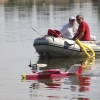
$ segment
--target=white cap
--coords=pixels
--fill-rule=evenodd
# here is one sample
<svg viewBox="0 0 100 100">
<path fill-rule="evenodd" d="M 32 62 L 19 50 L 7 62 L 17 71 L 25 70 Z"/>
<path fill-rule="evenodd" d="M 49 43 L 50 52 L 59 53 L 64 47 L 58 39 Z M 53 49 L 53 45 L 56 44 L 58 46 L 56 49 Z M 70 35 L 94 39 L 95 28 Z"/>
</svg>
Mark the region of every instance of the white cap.
<svg viewBox="0 0 100 100">
<path fill-rule="evenodd" d="M 76 17 L 72 16 L 68 19 L 71 20 L 75 20 L 75 18 Z"/>
</svg>

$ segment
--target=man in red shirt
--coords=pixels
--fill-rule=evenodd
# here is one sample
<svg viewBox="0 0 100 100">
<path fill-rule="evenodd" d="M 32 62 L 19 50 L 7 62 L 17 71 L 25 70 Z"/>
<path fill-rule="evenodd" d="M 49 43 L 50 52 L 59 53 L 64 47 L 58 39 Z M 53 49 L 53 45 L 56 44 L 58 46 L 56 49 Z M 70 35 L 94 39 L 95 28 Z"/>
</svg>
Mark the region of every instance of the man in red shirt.
<svg viewBox="0 0 100 100">
<path fill-rule="evenodd" d="M 76 18 L 77 23 L 79 24 L 77 33 L 75 35 L 73 38 L 73 40 L 77 38 L 78 39 L 82 41 L 90 41 L 90 30 L 88 24 L 84 21 L 84 17 L 81 15 L 77 15 Z"/>
</svg>

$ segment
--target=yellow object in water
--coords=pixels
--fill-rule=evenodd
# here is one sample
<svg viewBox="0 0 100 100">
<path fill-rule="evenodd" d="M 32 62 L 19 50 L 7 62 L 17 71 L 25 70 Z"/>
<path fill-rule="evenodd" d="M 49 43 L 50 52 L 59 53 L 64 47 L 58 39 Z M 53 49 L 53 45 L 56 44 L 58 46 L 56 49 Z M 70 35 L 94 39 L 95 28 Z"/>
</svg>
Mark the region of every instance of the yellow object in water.
<svg viewBox="0 0 100 100">
<path fill-rule="evenodd" d="M 87 66 L 91 66 L 92 67 L 94 63 L 95 59 L 95 57 L 90 57 L 92 58 L 87 58 L 83 61 L 85 62 L 82 62 L 82 68 L 86 68 L 85 69 L 89 67 Z"/>
<path fill-rule="evenodd" d="M 80 42 L 77 38 L 76 41 L 76 42 L 81 48 L 88 57 L 89 58 L 96 56 L 95 55 L 95 53 L 93 49 Z M 90 50 L 92 54 L 91 56 L 86 50 L 86 48 Z"/>
<path fill-rule="evenodd" d="M 26 74 L 21 75 L 22 77 L 22 81 L 25 82 L 26 82 Z"/>
</svg>

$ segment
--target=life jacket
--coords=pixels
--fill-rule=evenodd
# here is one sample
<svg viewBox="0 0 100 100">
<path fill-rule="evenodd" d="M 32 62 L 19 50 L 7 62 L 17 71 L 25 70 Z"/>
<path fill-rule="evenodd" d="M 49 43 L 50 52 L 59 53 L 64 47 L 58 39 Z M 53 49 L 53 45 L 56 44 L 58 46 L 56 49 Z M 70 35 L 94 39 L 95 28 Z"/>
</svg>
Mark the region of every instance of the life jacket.
<svg viewBox="0 0 100 100">
<path fill-rule="evenodd" d="M 48 29 L 48 33 L 46 34 L 56 37 L 61 37 L 60 34 L 61 34 L 60 31 L 56 30 Z"/>
</svg>

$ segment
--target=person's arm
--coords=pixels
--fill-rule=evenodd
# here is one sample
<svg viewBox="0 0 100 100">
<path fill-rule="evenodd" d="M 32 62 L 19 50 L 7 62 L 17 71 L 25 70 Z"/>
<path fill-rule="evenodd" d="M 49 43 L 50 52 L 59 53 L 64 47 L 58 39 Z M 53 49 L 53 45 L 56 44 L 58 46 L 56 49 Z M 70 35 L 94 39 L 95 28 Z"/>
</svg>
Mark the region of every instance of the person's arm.
<svg viewBox="0 0 100 100">
<path fill-rule="evenodd" d="M 77 38 L 78 39 L 80 40 L 83 36 L 84 34 L 84 32 L 81 32 Z"/>
<path fill-rule="evenodd" d="M 74 41 L 76 38 L 80 40 L 83 36 L 84 34 L 84 32 L 81 32 L 78 37 L 78 33 L 77 32 L 73 38 Z"/>
<path fill-rule="evenodd" d="M 78 34 L 77 32 L 72 39 L 73 40 L 75 40 L 77 38 Z"/>
</svg>

